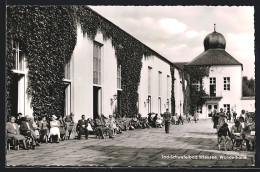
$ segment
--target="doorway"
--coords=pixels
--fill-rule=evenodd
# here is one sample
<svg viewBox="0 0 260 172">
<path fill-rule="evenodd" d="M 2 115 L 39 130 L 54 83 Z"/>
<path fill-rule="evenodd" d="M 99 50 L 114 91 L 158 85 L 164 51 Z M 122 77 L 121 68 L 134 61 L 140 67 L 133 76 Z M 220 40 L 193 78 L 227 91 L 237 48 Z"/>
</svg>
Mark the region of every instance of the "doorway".
<svg viewBox="0 0 260 172">
<path fill-rule="evenodd" d="M 8 115 L 12 115 L 16 116 L 19 113 L 23 113 L 21 114 L 25 115 L 25 79 L 24 75 L 16 74 L 15 73 L 12 77 L 12 83 L 10 86 L 10 98 L 11 110 L 11 114 Z"/>
<path fill-rule="evenodd" d="M 208 116 L 208 118 L 211 118 L 212 116 L 213 111 L 218 109 L 218 105 L 216 104 L 208 104 L 207 112 Z"/>
<path fill-rule="evenodd" d="M 151 100 L 151 96 L 148 96 L 148 114 L 151 113 L 151 102 L 152 104 Z"/>
<path fill-rule="evenodd" d="M 98 116 L 99 115 L 101 115 L 101 106 L 102 108 L 101 104 L 101 100 L 102 102 L 101 97 L 101 89 L 102 91 L 101 87 L 94 86 L 93 89 L 93 117 L 94 121 Z"/>
</svg>

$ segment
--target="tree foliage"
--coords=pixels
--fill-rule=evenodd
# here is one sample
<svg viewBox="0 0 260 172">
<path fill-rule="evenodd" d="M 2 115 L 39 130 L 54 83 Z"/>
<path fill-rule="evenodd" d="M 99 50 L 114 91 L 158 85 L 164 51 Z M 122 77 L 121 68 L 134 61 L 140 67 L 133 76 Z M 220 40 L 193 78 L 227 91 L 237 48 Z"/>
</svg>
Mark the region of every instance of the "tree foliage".
<svg viewBox="0 0 260 172">
<path fill-rule="evenodd" d="M 242 82 L 242 95 L 245 97 L 251 96 L 255 96 L 255 80 L 253 78 L 249 79 L 247 78 L 249 77 L 244 76 Z"/>
</svg>

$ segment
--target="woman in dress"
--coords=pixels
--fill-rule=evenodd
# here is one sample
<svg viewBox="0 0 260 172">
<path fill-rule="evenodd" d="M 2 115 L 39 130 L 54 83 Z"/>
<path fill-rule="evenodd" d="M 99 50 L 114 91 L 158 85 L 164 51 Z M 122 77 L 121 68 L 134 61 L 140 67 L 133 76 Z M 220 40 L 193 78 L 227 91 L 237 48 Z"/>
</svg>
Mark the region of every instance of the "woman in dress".
<svg viewBox="0 0 260 172">
<path fill-rule="evenodd" d="M 52 118 L 50 122 L 50 132 L 48 138 L 49 140 L 51 136 L 56 135 L 58 136 L 58 138 L 57 142 L 61 141 L 60 140 L 60 131 L 59 126 L 60 128 L 60 123 L 57 119 L 56 121 L 57 117 L 54 115 L 52 115 Z"/>
<path fill-rule="evenodd" d="M 14 139 L 15 143 L 14 141 L 14 144 L 17 144 L 17 142 L 22 141 L 24 146 L 24 149 L 28 149 L 26 145 L 25 138 L 24 136 L 19 133 L 19 128 L 17 123 L 15 123 L 15 119 L 17 119 L 13 116 L 11 116 L 10 120 L 11 121 L 6 123 L 7 138 L 11 138 Z"/>
</svg>

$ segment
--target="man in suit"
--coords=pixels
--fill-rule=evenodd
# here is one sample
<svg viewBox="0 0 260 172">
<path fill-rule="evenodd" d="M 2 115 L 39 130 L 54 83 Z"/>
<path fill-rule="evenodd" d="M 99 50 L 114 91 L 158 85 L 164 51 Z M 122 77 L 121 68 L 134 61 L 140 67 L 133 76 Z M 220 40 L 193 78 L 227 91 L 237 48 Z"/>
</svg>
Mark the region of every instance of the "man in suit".
<svg viewBox="0 0 260 172">
<path fill-rule="evenodd" d="M 87 140 L 88 138 L 88 128 L 87 130 L 88 125 L 88 121 L 86 120 L 85 119 L 85 115 L 82 115 L 82 119 L 79 120 L 77 125 L 78 137 L 79 141 L 81 138 L 81 134 L 84 133 Z"/>
<path fill-rule="evenodd" d="M 15 142 L 13 143 L 15 144 L 20 141 L 22 141 L 24 146 L 24 149 L 28 149 L 25 142 L 25 137 L 19 133 L 19 128 L 17 123 L 15 123 L 15 118 L 16 117 L 12 116 L 11 115 L 10 122 L 7 122 L 6 125 L 7 137 L 10 138 L 14 139 Z"/>
<path fill-rule="evenodd" d="M 32 149 L 35 149 L 35 145 L 38 145 L 39 146 L 38 142 L 36 142 L 37 138 L 37 136 L 34 131 L 34 127 L 32 125 L 32 121 L 31 123 L 30 118 L 28 115 L 25 117 L 25 121 L 21 121 L 20 130 L 22 135 L 31 137 L 32 139 Z"/>
<path fill-rule="evenodd" d="M 163 116 L 165 123 L 165 132 L 168 133 L 169 133 L 170 123 L 171 118 L 171 114 L 167 108 L 166 111 L 163 115 Z"/>
</svg>

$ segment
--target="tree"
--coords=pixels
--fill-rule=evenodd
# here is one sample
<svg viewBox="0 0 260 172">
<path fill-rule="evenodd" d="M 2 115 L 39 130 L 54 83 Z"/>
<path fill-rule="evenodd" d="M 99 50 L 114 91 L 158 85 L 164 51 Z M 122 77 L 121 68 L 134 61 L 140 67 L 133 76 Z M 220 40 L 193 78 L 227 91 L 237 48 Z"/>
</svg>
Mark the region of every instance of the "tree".
<svg viewBox="0 0 260 172">
<path fill-rule="evenodd" d="M 247 76 L 245 76 L 243 77 L 242 86 L 242 96 L 245 97 L 251 96 L 255 96 L 255 79 L 251 78 L 249 81 Z"/>
</svg>

